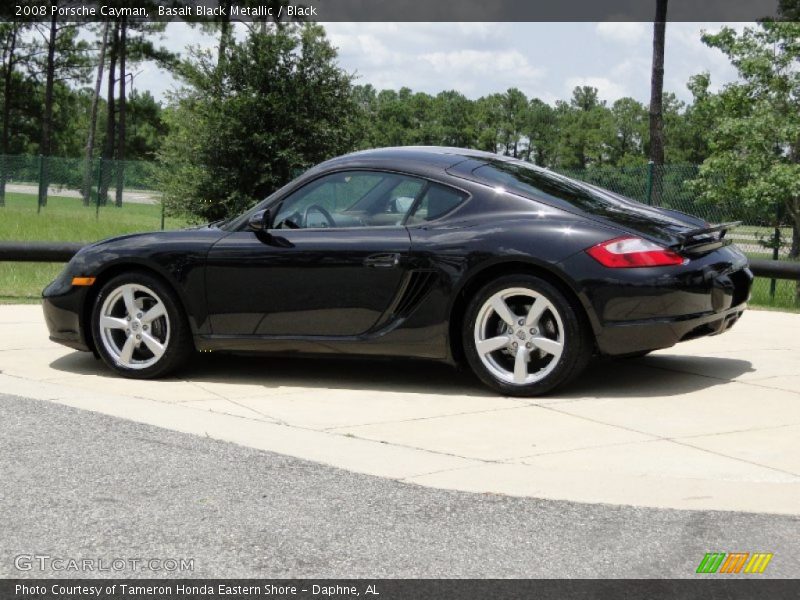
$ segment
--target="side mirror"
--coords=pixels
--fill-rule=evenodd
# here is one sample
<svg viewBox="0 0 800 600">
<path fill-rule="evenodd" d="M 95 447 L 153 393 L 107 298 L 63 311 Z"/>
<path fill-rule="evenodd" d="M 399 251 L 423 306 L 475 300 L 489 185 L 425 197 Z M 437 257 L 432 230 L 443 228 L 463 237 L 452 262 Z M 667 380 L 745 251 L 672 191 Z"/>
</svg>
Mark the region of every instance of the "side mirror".
<svg viewBox="0 0 800 600">
<path fill-rule="evenodd" d="M 248 227 L 251 231 L 258 232 L 266 231 L 270 225 L 270 210 L 262 210 L 252 214 L 248 221 Z"/>
</svg>

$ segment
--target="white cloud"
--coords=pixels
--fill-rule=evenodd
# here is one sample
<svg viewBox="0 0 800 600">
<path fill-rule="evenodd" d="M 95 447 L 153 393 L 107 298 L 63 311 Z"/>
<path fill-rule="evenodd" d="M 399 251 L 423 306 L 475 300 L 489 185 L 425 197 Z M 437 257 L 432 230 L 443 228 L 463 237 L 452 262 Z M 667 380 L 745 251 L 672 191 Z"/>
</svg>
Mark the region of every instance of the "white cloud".
<svg viewBox="0 0 800 600">
<path fill-rule="evenodd" d="M 545 67 L 532 65 L 525 54 L 516 49 L 505 24 L 468 23 L 333 23 L 327 26 L 329 37 L 339 51 L 339 62 L 346 69 L 357 73 L 359 83 L 369 83 L 378 88 L 394 88 L 405 87 L 434 94 L 446 89 L 456 89 L 470 97 L 477 97 L 490 91 L 504 91 L 510 87 L 518 87 L 528 94 L 534 94 L 547 71 Z"/>
<path fill-rule="evenodd" d="M 558 99 L 568 99 L 575 85 L 593 85 L 599 89 L 601 97 L 610 102 L 624 96 L 631 96 L 642 102 L 649 101 L 652 26 L 648 23 L 327 23 L 323 24 L 331 41 L 339 50 L 339 63 L 342 68 L 357 75 L 359 84 L 369 83 L 379 89 L 405 87 L 433 94 L 453 88 L 472 98 L 517 87 L 527 95 L 552 103 Z M 685 85 L 691 75 L 709 70 L 714 89 L 736 78 L 736 72 L 722 53 L 705 46 L 700 39 L 701 29 L 718 30 L 722 23 L 679 23 L 671 22 L 667 24 L 665 87 L 686 102 L 692 99 Z M 187 44 L 214 49 L 217 38 L 181 23 L 170 23 L 163 44 L 185 54 Z M 151 65 L 140 65 L 142 72 L 135 80 L 136 89 L 149 89 L 159 99 L 175 84 L 172 78 Z M 236 35 L 242 35 L 243 27 L 238 27 Z"/>
<path fill-rule="evenodd" d="M 596 26 L 596 31 L 601 38 L 614 42 L 630 45 L 636 45 L 649 36 L 650 28 L 649 24 L 638 22 L 599 22 Z"/>
<path fill-rule="evenodd" d="M 458 50 L 449 52 L 438 52 L 422 54 L 419 58 L 430 66 L 439 81 L 438 76 L 456 77 L 458 81 L 467 82 L 471 79 L 475 81 L 489 79 L 497 83 L 506 82 L 503 89 L 497 91 L 505 91 L 508 87 L 531 88 L 545 73 L 545 69 L 540 67 L 533 67 L 525 56 L 516 50 L 502 51 Z"/>
<path fill-rule="evenodd" d="M 565 87 L 565 94 L 564 99 L 571 99 L 572 92 L 575 87 L 582 86 L 588 86 L 597 88 L 600 99 L 611 103 L 620 98 L 631 95 L 624 85 L 605 77 L 598 77 L 572 77 L 567 79 Z"/>
</svg>

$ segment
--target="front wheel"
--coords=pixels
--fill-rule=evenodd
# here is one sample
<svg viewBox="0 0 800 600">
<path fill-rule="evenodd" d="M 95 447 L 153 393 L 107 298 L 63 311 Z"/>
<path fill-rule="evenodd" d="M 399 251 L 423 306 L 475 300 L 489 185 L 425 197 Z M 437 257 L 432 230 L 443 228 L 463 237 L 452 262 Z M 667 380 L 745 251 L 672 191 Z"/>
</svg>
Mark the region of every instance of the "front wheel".
<svg viewBox="0 0 800 600">
<path fill-rule="evenodd" d="M 591 355 L 591 344 L 587 331 L 576 310 L 560 291 L 548 282 L 532 275 L 513 275 L 503 277 L 489 284 L 474 296 L 466 311 L 463 333 L 463 343 L 467 359 L 473 371 L 488 386 L 504 394 L 514 396 L 534 396 L 546 393 L 576 377 L 585 367 Z"/>
<path fill-rule="evenodd" d="M 95 345 L 103 361 L 115 371 L 127 377 L 138 378 L 153 378 L 165 375 L 180 367 L 192 353 L 191 334 L 174 293 L 169 287 L 153 276 L 142 272 L 133 272 L 116 276 L 105 284 L 95 300 L 92 316 L 92 332 Z"/>
</svg>

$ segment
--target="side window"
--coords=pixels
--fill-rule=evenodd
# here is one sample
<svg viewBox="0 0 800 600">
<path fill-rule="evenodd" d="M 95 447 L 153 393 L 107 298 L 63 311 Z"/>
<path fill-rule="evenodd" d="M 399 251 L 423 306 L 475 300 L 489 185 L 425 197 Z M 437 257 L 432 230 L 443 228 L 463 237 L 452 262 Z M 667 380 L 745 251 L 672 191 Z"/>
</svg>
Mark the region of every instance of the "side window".
<svg viewBox="0 0 800 600">
<path fill-rule="evenodd" d="M 327 175 L 307 185 L 293 193 L 282 202 L 273 221 L 274 228 L 311 228 L 387 226 L 400 226 L 417 197 L 424 187 L 425 182 L 419 179 L 398 174 L 366 171 L 353 171 Z"/>
<path fill-rule="evenodd" d="M 442 186 L 435 184 L 431 184 L 408 220 L 408 224 L 412 224 L 435 220 L 449 212 L 455 208 L 464 201 L 465 195 L 458 191 Z"/>
<path fill-rule="evenodd" d="M 403 216 L 409 211 L 414 201 L 423 188 L 424 184 L 421 180 L 413 179 L 408 178 L 393 189 L 386 207 L 386 212 Z"/>
</svg>

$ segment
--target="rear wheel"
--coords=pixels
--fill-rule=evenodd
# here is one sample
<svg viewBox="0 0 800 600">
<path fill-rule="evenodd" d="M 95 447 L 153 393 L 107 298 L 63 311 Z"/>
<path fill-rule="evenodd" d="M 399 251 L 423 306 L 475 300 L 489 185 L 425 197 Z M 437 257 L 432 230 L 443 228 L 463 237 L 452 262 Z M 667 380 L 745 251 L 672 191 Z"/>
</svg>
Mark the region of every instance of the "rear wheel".
<svg viewBox="0 0 800 600">
<path fill-rule="evenodd" d="M 576 377 L 585 367 L 591 355 L 591 345 L 587 332 L 576 310 L 560 291 L 548 282 L 532 275 L 513 275 L 503 277 L 485 286 L 471 301 L 466 312 L 463 333 L 463 342 L 468 362 L 478 377 L 490 387 L 506 395 L 519 396 L 533 396 L 546 393 Z"/>
<path fill-rule="evenodd" d="M 95 345 L 103 361 L 115 371 L 127 377 L 138 378 L 152 378 L 166 375 L 181 366 L 192 353 L 191 333 L 173 291 L 158 279 L 146 273 L 135 272 L 119 275 L 105 284 L 96 298 L 92 315 L 92 332 Z"/>
</svg>

